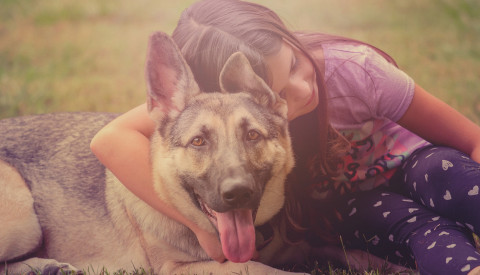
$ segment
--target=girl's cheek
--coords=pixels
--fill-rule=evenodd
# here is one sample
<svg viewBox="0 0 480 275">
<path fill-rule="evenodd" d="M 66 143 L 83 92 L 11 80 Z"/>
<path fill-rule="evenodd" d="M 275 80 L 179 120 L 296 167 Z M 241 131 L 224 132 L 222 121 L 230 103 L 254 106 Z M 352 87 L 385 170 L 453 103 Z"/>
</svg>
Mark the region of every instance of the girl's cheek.
<svg viewBox="0 0 480 275">
<path fill-rule="evenodd" d="M 298 101 L 303 101 L 307 99 L 311 96 L 312 90 L 309 84 L 305 81 L 303 81 L 300 86 L 297 94 L 296 99 Z"/>
</svg>

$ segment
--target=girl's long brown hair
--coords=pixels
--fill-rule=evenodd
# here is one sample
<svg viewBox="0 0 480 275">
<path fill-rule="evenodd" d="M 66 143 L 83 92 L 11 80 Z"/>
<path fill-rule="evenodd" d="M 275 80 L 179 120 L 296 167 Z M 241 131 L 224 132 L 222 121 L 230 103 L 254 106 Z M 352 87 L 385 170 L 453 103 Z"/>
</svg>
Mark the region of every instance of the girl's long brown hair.
<svg viewBox="0 0 480 275">
<path fill-rule="evenodd" d="M 329 175 L 335 175 L 338 165 L 349 146 L 348 141 L 329 125 L 327 110 L 327 91 L 325 90 L 324 79 L 317 60 L 313 58 L 310 52 L 321 47 L 322 43 L 347 42 L 356 42 L 349 39 L 323 34 L 294 33 L 288 30 L 278 15 L 266 7 L 253 3 L 237 0 L 203 0 L 193 4 L 182 13 L 177 26 L 172 35 L 193 72 L 202 92 L 220 91 L 218 80 L 220 72 L 229 56 L 235 52 L 240 51 L 246 55 L 256 73 L 271 85 L 268 68 L 266 67 L 264 57 L 277 53 L 285 39 L 305 54 L 314 66 L 318 88 L 319 104 L 309 117 L 313 117 L 313 121 L 308 121 L 309 125 L 304 125 L 302 119 L 291 121 L 290 126 L 299 128 L 291 132 L 294 148 L 306 147 L 302 143 L 302 135 L 308 135 L 314 138 L 310 150 L 295 150 L 297 163 L 303 163 L 308 167 L 307 171 Z M 322 219 L 322 213 L 313 213 L 308 202 L 306 179 L 303 175 L 304 170 L 298 164 L 287 181 L 286 192 L 286 203 L 282 213 L 290 232 L 299 234 L 288 234 L 288 236 L 302 236 L 308 227 L 314 226 L 317 233 L 322 232 L 321 236 L 328 236 L 328 226 L 327 219 Z M 312 131 L 302 133 L 301 129 L 308 129 Z M 315 129 L 310 123 L 315 122 Z"/>
</svg>

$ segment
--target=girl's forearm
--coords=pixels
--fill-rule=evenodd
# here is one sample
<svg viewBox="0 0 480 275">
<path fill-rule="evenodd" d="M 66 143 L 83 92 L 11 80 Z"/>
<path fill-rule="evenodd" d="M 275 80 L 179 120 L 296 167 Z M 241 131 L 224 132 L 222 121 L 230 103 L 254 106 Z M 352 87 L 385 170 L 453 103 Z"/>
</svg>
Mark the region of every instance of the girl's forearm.
<svg viewBox="0 0 480 275">
<path fill-rule="evenodd" d="M 91 143 L 91 147 L 92 151 L 103 164 L 134 194 L 155 209 L 171 218 L 180 222 L 195 231 L 198 228 L 177 211 L 168 205 L 159 198 L 154 190 L 151 172 L 151 165 L 149 159 L 149 139 L 138 132 L 132 131 L 121 134 L 121 141 L 113 129 L 107 127 L 95 136 Z"/>
</svg>

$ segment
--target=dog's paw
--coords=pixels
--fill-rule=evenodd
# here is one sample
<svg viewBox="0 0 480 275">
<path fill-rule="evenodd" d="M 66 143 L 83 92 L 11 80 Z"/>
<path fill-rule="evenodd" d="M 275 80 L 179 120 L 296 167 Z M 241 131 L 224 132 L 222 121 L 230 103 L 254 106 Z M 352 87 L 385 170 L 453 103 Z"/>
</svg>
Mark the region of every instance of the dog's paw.
<svg viewBox="0 0 480 275">
<path fill-rule="evenodd" d="M 58 263 L 54 264 L 49 264 L 45 266 L 42 272 L 42 275 L 49 275 L 47 274 L 54 275 L 84 275 L 83 271 L 79 270 L 73 266 L 69 264 L 65 263 Z"/>
</svg>

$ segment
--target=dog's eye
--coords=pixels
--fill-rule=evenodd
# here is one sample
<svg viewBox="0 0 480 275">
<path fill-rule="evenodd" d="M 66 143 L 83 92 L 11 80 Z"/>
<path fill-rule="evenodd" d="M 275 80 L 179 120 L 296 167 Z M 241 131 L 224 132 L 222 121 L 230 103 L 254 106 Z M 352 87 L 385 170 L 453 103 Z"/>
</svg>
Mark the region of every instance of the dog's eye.
<svg viewBox="0 0 480 275">
<path fill-rule="evenodd" d="M 191 144 L 194 146 L 201 146 L 205 145 L 206 142 L 205 142 L 204 138 L 200 137 L 196 137 L 192 139 Z"/>
<path fill-rule="evenodd" d="M 248 131 L 248 132 L 246 137 L 248 141 L 252 141 L 256 140 L 260 138 L 260 134 L 256 131 L 255 130 L 252 130 Z"/>
</svg>

